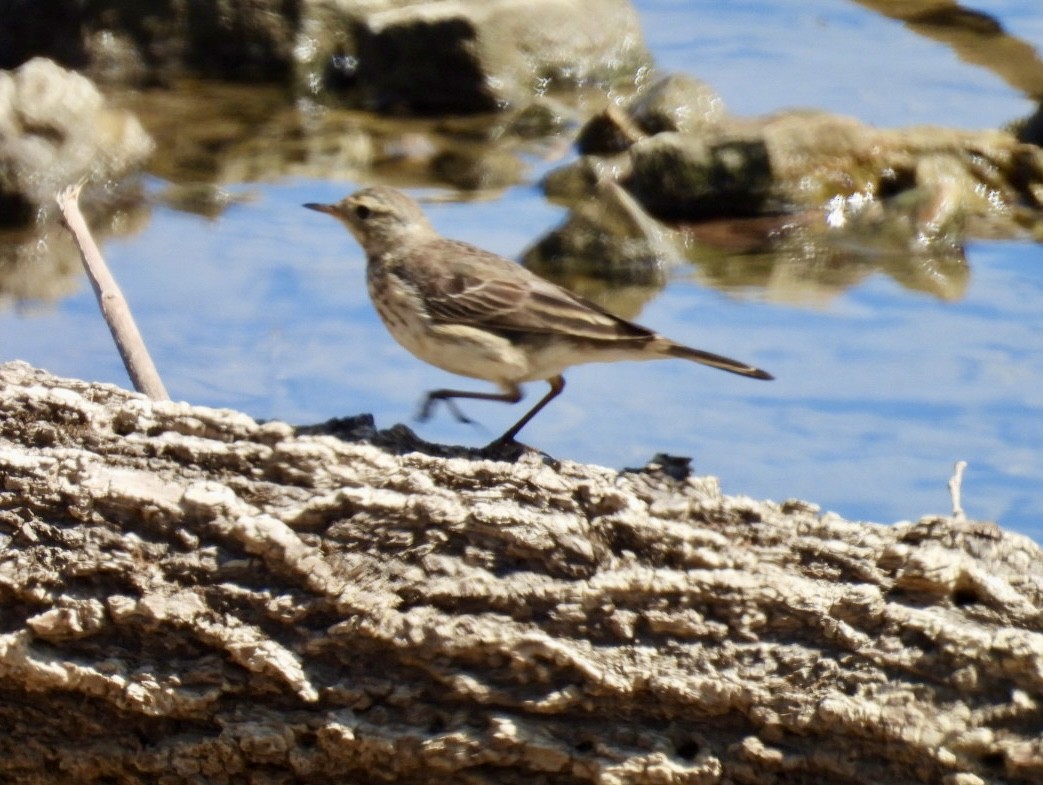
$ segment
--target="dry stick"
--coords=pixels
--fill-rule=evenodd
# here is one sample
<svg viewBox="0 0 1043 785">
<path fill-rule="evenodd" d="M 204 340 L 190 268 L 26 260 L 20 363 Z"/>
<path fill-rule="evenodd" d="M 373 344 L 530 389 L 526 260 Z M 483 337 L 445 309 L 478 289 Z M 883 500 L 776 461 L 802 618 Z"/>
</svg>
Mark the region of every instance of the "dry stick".
<svg viewBox="0 0 1043 785">
<path fill-rule="evenodd" d="M 966 521 L 966 516 L 961 504 L 961 495 L 963 475 L 967 465 L 967 461 L 959 460 L 954 464 L 954 473 L 948 483 L 949 490 L 952 502 L 952 518 L 957 521 Z"/>
<path fill-rule="evenodd" d="M 78 199 L 83 182 L 64 188 L 56 198 L 66 226 L 75 238 L 81 254 L 81 258 L 96 295 L 102 312 L 135 389 L 154 400 L 169 400 L 169 396 L 144 343 L 122 292 L 107 267 L 78 206 Z"/>
</svg>

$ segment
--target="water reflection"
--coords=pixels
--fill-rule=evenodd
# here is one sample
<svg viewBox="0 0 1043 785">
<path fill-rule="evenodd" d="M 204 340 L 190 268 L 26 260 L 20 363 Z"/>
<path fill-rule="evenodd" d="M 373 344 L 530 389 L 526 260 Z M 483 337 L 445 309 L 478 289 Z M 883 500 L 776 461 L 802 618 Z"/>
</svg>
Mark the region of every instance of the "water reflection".
<svg viewBox="0 0 1043 785">
<path fill-rule="evenodd" d="M 387 118 L 356 110 L 320 105 L 309 99 L 296 99 L 277 88 L 182 80 L 171 88 L 118 93 L 119 104 L 136 112 L 151 135 L 162 141 L 149 172 L 167 182 L 184 185 L 269 182 L 288 177 L 307 177 L 349 181 L 378 181 L 403 186 L 437 185 L 464 191 L 500 189 L 524 182 L 528 177 L 526 159 L 561 156 L 568 150 L 569 130 L 591 101 L 604 101 L 603 95 L 591 90 L 579 92 L 575 101 L 565 104 L 548 97 L 522 109 L 502 114 L 432 119 Z"/>
<path fill-rule="evenodd" d="M 879 274 L 885 275 L 911 291 L 925 293 L 943 300 L 956 301 L 966 294 L 970 273 L 962 248 L 926 253 L 903 252 L 888 244 L 874 245 L 870 239 L 847 237 L 824 243 L 820 236 L 803 243 L 799 232 L 779 243 L 771 250 L 739 254 L 715 250 L 712 246 L 694 245 L 688 256 L 698 270 L 698 281 L 730 293 L 756 289 L 767 300 L 797 304 L 821 305 Z"/>
<path fill-rule="evenodd" d="M 6 301 L 19 303 L 37 300 L 56 300 L 75 291 L 82 272 L 77 249 L 67 234 L 55 225 L 43 230 L 33 227 L 22 229 L 0 229 L 0 308 Z"/>
<path fill-rule="evenodd" d="M 1039 98 L 1043 96 L 1043 63 L 1034 45 L 1007 31 L 997 17 L 955 2 L 934 0 L 906 0 L 899 4 L 888 0 L 854 0 L 859 4 L 880 14 L 902 21 L 916 34 L 949 46 L 965 62 L 986 69 L 1000 77 L 1015 90 L 1027 96 Z M 1031 11 L 1039 11 L 1034 5 Z"/>
<path fill-rule="evenodd" d="M 42 208 L 37 222 L 20 228 L 0 228 L 0 309 L 6 303 L 22 304 L 37 301 L 53 301 L 69 295 L 79 287 L 83 274 L 78 249 L 68 233 L 59 225 L 56 206 Z M 84 216 L 99 242 L 116 237 L 132 235 L 144 230 L 152 216 L 148 200 L 143 199 L 137 183 L 130 182 L 122 185 L 105 184 L 88 188 L 84 201 Z"/>
</svg>

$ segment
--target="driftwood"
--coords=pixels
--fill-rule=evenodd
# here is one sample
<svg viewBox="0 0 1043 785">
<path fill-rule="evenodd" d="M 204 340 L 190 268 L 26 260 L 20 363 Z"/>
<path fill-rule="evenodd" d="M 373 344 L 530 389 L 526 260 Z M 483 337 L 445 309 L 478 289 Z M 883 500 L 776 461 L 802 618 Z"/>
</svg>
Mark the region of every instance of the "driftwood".
<svg viewBox="0 0 1043 785">
<path fill-rule="evenodd" d="M 329 424 L 329 434 L 303 434 L 280 422 L 260 424 L 242 414 L 146 398 L 109 386 L 57 379 L 22 363 L 0 366 L 0 779 L 5 783 L 533 783 L 1037 783 L 1043 780 L 1043 558 L 1034 542 L 991 525 L 940 518 L 887 527 L 849 522 L 799 502 L 776 504 L 722 496 L 714 479 L 682 476 L 669 463 L 621 473 L 525 453 L 513 462 L 481 460 L 466 452 L 425 448 L 404 428 L 378 433 L 365 418 Z"/>
</svg>

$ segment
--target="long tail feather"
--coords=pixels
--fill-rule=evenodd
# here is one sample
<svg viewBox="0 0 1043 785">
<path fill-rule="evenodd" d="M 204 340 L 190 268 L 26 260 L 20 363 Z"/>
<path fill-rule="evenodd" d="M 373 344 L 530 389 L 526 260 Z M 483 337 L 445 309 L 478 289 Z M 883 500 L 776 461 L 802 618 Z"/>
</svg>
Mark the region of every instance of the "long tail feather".
<svg viewBox="0 0 1043 785">
<path fill-rule="evenodd" d="M 773 380 L 773 376 L 765 371 L 741 362 L 716 354 L 692 348 L 679 344 L 669 342 L 663 349 L 664 353 L 670 356 L 689 360 L 747 377 L 765 380 Z"/>
</svg>

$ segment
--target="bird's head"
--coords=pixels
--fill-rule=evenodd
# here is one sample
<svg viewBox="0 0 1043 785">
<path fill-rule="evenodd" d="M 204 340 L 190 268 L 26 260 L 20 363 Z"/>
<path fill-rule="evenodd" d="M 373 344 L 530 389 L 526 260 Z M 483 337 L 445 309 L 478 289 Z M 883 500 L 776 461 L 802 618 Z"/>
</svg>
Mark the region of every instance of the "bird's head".
<svg viewBox="0 0 1043 785">
<path fill-rule="evenodd" d="M 390 252 L 408 247 L 433 235 L 435 231 L 415 200 L 401 192 L 389 187 L 378 186 L 361 190 L 334 204 L 307 203 L 304 207 L 331 215 L 343 223 L 353 234 L 365 251 L 368 257 L 380 257 Z"/>
</svg>

